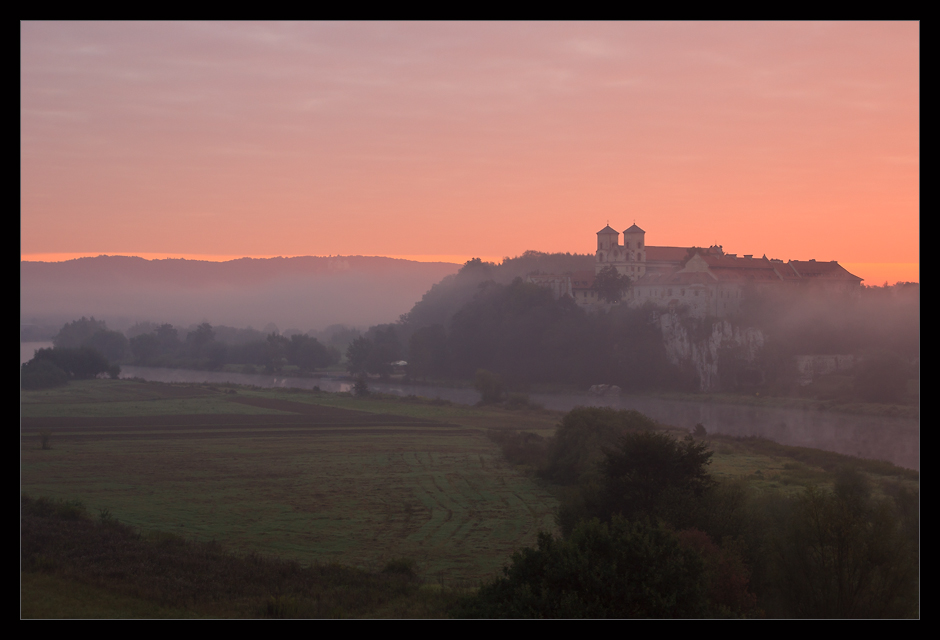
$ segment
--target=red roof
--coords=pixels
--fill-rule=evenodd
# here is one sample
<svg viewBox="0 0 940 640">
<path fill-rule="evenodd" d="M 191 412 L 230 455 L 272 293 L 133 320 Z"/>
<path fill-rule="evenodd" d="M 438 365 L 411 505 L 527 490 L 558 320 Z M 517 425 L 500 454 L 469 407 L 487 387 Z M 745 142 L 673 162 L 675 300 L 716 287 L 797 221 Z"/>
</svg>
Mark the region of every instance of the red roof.
<svg viewBox="0 0 940 640">
<path fill-rule="evenodd" d="M 831 262 L 818 262 L 814 260 L 802 261 L 791 260 L 788 264 L 801 278 L 819 280 L 855 280 L 860 282 L 862 279 L 850 273 L 835 261 Z"/>
<path fill-rule="evenodd" d="M 685 259 L 688 255 L 688 247 L 670 247 L 648 246 L 645 248 L 647 261 L 672 262 L 678 263 Z"/>
<path fill-rule="evenodd" d="M 572 289 L 588 289 L 593 287 L 596 272 L 584 270 L 585 271 L 575 271 L 570 275 L 571 279 Z"/>
</svg>

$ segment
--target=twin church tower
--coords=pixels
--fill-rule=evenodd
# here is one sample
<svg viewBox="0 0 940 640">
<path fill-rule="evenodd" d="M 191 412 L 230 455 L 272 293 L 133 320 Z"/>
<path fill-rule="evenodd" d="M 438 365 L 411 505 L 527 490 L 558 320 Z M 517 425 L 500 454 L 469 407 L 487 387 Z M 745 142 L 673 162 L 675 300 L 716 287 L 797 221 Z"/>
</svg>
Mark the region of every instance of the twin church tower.
<svg viewBox="0 0 940 640">
<path fill-rule="evenodd" d="M 645 242 L 645 231 L 634 224 L 623 232 L 624 238 L 623 246 L 619 242 L 619 233 L 608 225 L 597 233 L 597 243 L 595 269 L 595 275 L 608 266 L 613 265 L 621 274 L 629 276 L 633 281 L 646 274 L 646 264 L 647 252 Z"/>
</svg>

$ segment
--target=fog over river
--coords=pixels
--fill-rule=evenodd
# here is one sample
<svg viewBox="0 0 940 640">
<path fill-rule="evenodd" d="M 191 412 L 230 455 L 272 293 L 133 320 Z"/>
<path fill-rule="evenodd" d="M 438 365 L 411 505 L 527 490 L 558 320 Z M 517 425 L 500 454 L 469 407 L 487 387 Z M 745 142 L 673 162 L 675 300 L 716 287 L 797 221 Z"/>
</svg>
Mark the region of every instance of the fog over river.
<svg viewBox="0 0 940 640">
<path fill-rule="evenodd" d="M 699 422 L 710 432 L 741 436 L 761 436 L 783 444 L 823 449 L 860 457 L 886 460 L 907 468 L 919 470 L 919 421 L 915 419 L 862 416 L 841 413 L 770 408 L 708 402 L 680 401 L 656 397 L 629 395 L 611 398 L 602 398 L 590 395 L 565 395 L 531 394 L 530 399 L 549 409 L 567 411 L 577 406 L 607 406 L 619 409 L 635 409 L 660 422 L 689 429 Z M 351 391 L 352 384 L 348 379 L 327 377 L 315 378 L 298 378 L 263 374 L 246 374 L 125 366 L 120 377 L 134 377 L 163 382 L 191 382 L 232 383 L 258 386 L 311 389 L 316 386 L 325 391 Z M 479 393 L 471 389 L 456 389 L 369 381 L 370 388 L 379 392 L 405 396 L 411 394 L 433 398 L 440 398 L 463 404 L 473 404 L 479 400 Z"/>
<path fill-rule="evenodd" d="M 641 395 L 602 398 L 586 394 L 563 395 L 533 394 L 529 398 L 549 409 L 567 411 L 577 406 L 608 406 L 619 409 L 634 409 L 660 422 L 689 429 L 699 422 L 710 432 L 741 436 L 761 436 L 783 444 L 823 449 L 860 457 L 886 460 L 907 468 L 919 470 L 919 420 L 906 418 L 873 417 L 840 413 L 770 408 L 708 402 L 681 401 Z M 149 381 L 231 383 L 271 388 L 275 387 L 311 389 L 316 386 L 325 391 L 351 391 L 352 383 L 348 379 L 331 377 L 309 378 L 128 366 L 122 366 L 121 378 L 138 377 Z M 370 388 L 376 391 L 403 396 L 411 394 L 473 405 L 480 399 L 479 393 L 472 389 L 458 389 L 370 381 Z M 21 364 L 30 359 L 36 349 L 51 347 L 51 343 L 21 343 Z"/>
</svg>

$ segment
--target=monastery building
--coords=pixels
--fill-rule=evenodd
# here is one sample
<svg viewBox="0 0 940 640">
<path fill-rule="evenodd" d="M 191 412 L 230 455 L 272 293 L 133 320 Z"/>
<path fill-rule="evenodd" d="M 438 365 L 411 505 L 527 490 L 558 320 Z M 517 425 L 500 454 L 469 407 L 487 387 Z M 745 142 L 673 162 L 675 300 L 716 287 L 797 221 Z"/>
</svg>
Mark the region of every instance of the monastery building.
<svg viewBox="0 0 940 640">
<path fill-rule="evenodd" d="M 576 271 L 569 275 L 529 275 L 528 280 L 551 289 L 557 298 L 569 294 L 580 306 L 591 307 L 602 304 L 594 287 L 594 276 L 610 265 L 631 279 L 632 285 L 623 295 L 622 303 L 637 306 L 650 302 L 664 308 L 686 307 L 692 315 L 724 317 L 736 311 L 747 292 L 781 286 L 811 286 L 834 292 L 858 291 L 862 279 L 851 274 L 835 261 L 827 262 L 768 259 L 765 255 L 758 259 L 748 255 L 725 254 L 719 244 L 706 248 L 688 247 L 646 246 L 644 230 L 634 224 L 623 232 L 623 245 L 619 240 L 620 233 L 608 225 L 597 233 L 596 261 L 594 271 Z"/>
</svg>

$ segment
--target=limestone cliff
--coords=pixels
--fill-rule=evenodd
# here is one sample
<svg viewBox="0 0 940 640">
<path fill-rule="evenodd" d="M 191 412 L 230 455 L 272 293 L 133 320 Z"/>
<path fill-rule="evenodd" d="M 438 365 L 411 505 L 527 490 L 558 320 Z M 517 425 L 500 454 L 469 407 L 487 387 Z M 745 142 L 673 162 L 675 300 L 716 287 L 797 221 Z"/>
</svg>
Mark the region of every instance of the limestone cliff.
<svg viewBox="0 0 940 640">
<path fill-rule="evenodd" d="M 699 391 L 710 392 L 762 380 L 760 356 L 765 342 L 765 336 L 760 329 L 752 327 L 737 327 L 727 320 L 683 317 L 673 311 L 659 315 L 658 320 L 667 356 L 671 363 L 684 370 L 693 372 L 699 379 Z"/>
</svg>

